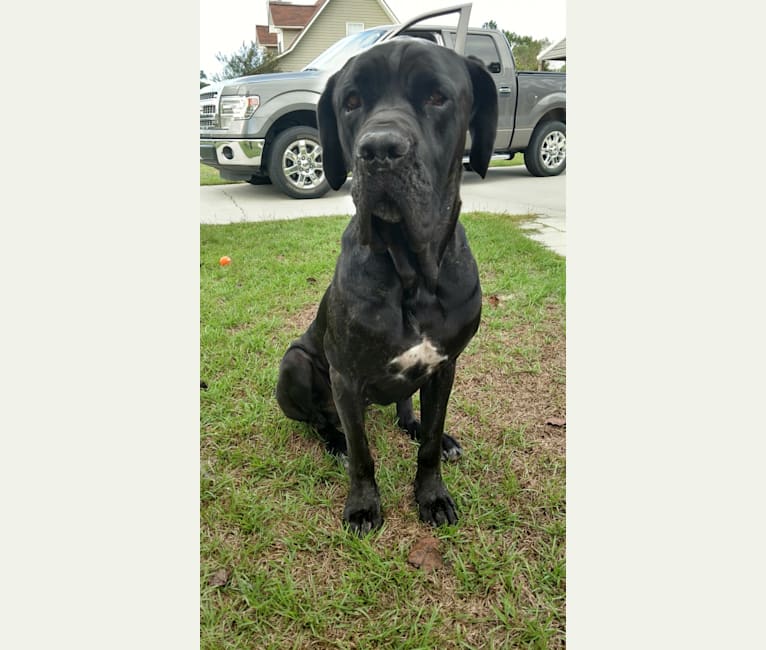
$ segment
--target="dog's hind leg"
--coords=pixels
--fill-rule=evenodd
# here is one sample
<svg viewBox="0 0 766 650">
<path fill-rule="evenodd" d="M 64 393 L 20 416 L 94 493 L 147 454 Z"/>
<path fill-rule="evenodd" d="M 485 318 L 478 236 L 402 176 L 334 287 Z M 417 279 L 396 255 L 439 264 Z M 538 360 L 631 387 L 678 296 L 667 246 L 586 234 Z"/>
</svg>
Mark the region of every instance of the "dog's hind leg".
<svg viewBox="0 0 766 650">
<path fill-rule="evenodd" d="M 420 442 L 421 438 L 421 423 L 415 416 L 411 397 L 396 403 L 397 424 L 400 428 L 408 433 L 413 440 Z M 462 447 L 456 439 L 445 432 L 442 435 L 442 459 L 446 461 L 455 460 L 459 458 L 462 454 Z"/>
<path fill-rule="evenodd" d="M 284 414 L 289 418 L 307 423 L 316 430 L 329 453 L 341 459 L 347 455 L 347 446 L 345 436 L 337 427 L 341 425 L 333 401 L 328 373 L 322 367 L 318 360 L 300 347 L 290 347 L 283 358 L 280 367 L 276 391 L 276 398 Z"/>
</svg>

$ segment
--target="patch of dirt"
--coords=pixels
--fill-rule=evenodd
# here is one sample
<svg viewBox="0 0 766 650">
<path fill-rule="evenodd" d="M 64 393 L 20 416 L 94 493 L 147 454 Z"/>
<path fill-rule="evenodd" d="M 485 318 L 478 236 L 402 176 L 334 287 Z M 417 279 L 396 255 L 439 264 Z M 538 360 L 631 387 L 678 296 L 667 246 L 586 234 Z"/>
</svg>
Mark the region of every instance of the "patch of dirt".
<svg viewBox="0 0 766 650">
<path fill-rule="evenodd" d="M 545 440 L 557 446 L 557 451 L 564 452 L 565 439 L 563 431 L 555 432 L 545 426 L 548 419 L 555 418 L 565 420 L 565 374 L 566 350 L 564 332 L 515 328 L 506 332 L 479 332 L 479 345 L 473 353 L 462 355 L 459 359 L 453 394 L 474 405 L 477 412 L 483 416 L 479 420 L 474 416 L 462 414 L 483 427 L 483 435 L 499 436 L 510 427 L 524 427 L 531 441 Z M 498 343 L 507 349 L 511 348 L 512 342 L 523 342 L 525 346 L 536 349 L 539 371 L 522 370 L 509 358 L 497 359 L 498 355 L 491 352 L 492 343 Z M 556 317 L 554 323 L 562 322 Z"/>
<path fill-rule="evenodd" d="M 318 303 L 314 303 L 306 306 L 298 312 L 291 314 L 287 320 L 290 327 L 290 330 L 295 332 L 292 338 L 296 338 L 304 333 L 316 316 L 318 307 Z"/>
</svg>

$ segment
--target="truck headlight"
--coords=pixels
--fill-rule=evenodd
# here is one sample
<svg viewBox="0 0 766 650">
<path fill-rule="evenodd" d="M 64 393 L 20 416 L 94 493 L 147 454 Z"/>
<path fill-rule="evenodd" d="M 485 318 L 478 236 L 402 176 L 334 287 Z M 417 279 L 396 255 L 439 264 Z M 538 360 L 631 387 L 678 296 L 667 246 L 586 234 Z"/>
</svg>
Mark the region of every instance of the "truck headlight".
<svg viewBox="0 0 766 650">
<path fill-rule="evenodd" d="M 259 106 L 260 102 L 259 96 L 255 95 L 250 95 L 246 96 L 230 96 L 221 98 L 221 116 L 239 120 L 250 118 Z"/>
</svg>

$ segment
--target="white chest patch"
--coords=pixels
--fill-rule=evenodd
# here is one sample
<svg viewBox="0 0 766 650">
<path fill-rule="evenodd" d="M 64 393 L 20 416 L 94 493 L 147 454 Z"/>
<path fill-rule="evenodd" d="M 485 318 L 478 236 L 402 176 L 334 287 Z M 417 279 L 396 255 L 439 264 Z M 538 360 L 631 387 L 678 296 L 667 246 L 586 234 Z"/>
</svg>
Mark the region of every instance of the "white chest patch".
<svg viewBox="0 0 766 650">
<path fill-rule="evenodd" d="M 432 372 L 437 366 L 448 358 L 446 355 L 440 354 L 435 346 L 425 337 L 420 343 L 408 349 L 398 356 L 391 360 L 390 365 L 397 365 L 400 373 L 401 374 L 416 366 L 424 366 L 428 373 Z"/>
</svg>

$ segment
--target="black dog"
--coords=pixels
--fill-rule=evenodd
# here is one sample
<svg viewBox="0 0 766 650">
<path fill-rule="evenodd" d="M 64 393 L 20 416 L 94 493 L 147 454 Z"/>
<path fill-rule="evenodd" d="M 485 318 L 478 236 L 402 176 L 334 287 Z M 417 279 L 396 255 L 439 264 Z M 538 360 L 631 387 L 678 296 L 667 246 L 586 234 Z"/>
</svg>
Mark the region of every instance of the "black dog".
<svg viewBox="0 0 766 650">
<path fill-rule="evenodd" d="M 365 405 L 396 403 L 399 425 L 420 442 L 414 490 L 421 519 L 434 525 L 457 522 L 456 507 L 441 478 L 440 460 L 461 455 L 459 443 L 444 433 L 446 407 L 454 380 L 456 359 L 478 329 L 482 300 L 477 267 L 458 217 L 461 205 L 459 190 L 467 129 L 471 136 L 470 164 L 483 178 L 493 149 L 497 119 L 497 96 L 494 82 L 481 64 L 445 48 L 416 39 L 399 39 L 372 48 L 352 59 L 328 81 L 317 108 L 325 174 L 334 190 L 342 186 L 350 169 L 353 174 L 352 196 L 357 210 L 345 231 L 333 279 L 322 299 L 314 323 L 288 349 L 281 363 L 276 396 L 286 416 L 313 424 L 333 454 L 348 454 L 350 489 L 342 517 L 355 533 L 363 534 L 382 524 L 380 501 L 364 426 Z M 421 423 L 413 413 L 411 395 L 421 389 Z"/>
</svg>

